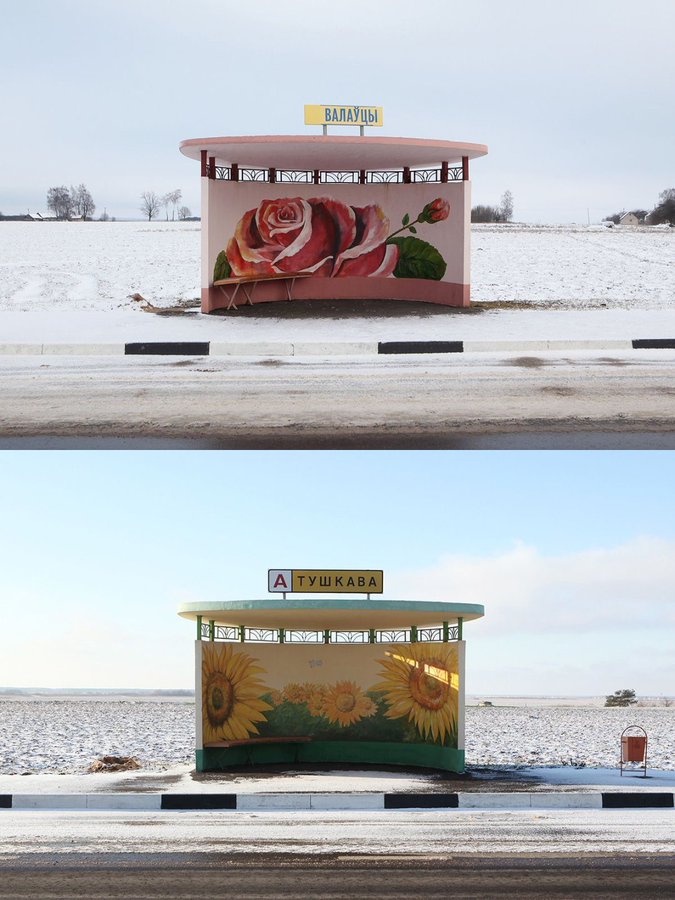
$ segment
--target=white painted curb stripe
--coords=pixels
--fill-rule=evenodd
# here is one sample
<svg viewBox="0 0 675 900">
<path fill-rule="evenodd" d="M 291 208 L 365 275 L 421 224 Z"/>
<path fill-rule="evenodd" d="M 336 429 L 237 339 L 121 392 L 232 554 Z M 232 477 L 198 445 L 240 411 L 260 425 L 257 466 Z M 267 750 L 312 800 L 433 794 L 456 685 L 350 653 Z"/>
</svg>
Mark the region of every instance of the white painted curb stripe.
<svg viewBox="0 0 675 900">
<path fill-rule="evenodd" d="M 524 340 L 522 341 L 463 341 L 464 352 L 526 352 L 560 350 L 632 350 L 632 340 L 534 340 L 530 341 Z"/>
<path fill-rule="evenodd" d="M 15 794 L 12 798 L 12 809 L 73 810 L 159 810 L 161 806 L 161 794 L 117 793 L 115 794 L 65 794 L 43 795 L 27 795 Z"/>
<path fill-rule="evenodd" d="M 0 355 L 68 355 L 121 356 L 125 355 L 125 343 L 87 343 L 77 344 L 73 343 L 55 344 L 39 344 L 17 343 L 15 344 L 0 344 Z"/>
<path fill-rule="evenodd" d="M 568 808 L 602 808 L 602 793 L 543 792 L 539 793 L 520 792 L 512 793 L 480 793 L 458 792 L 458 809 L 477 809 Z"/>
</svg>

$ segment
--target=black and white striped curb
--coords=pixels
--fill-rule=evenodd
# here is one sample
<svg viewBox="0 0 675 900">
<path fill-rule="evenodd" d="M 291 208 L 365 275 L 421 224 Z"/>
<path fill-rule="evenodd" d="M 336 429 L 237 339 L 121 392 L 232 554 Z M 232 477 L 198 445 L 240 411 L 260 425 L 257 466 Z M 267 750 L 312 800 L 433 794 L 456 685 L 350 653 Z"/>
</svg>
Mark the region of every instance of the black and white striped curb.
<svg viewBox="0 0 675 900">
<path fill-rule="evenodd" d="M 101 811 L 130 810 L 148 811 L 169 810 L 189 810 L 298 811 L 435 809 L 483 809 L 624 809 L 675 808 L 673 792 L 545 792 L 526 792 L 377 793 L 218 793 L 160 794 L 156 793 L 28 794 L 0 795 L 0 809 L 26 810 Z"/>
<path fill-rule="evenodd" d="M 616 340 L 523 340 L 501 341 L 375 341 L 233 342 L 191 341 L 111 343 L 0 343 L 0 356 L 187 356 L 193 357 L 212 356 L 289 357 L 318 356 L 360 356 L 500 352 L 591 351 L 609 351 L 675 349 L 675 339 L 660 338 L 656 339 Z"/>
</svg>

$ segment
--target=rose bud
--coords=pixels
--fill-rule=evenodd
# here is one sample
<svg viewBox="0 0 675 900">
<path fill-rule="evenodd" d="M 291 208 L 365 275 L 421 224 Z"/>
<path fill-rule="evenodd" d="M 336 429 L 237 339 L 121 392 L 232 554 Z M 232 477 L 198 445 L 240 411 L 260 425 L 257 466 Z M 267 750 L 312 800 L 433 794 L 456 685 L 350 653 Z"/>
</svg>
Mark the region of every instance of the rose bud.
<svg viewBox="0 0 675 900">
<path fill-rule="evenodd" d="M 433 223 L 442 221 L 448 218 L 450 211 L 450 207 L 449 202 L 441 198 L 437 198 L 425 206 L 419 217 L 419 222 Z"/>
</svg>

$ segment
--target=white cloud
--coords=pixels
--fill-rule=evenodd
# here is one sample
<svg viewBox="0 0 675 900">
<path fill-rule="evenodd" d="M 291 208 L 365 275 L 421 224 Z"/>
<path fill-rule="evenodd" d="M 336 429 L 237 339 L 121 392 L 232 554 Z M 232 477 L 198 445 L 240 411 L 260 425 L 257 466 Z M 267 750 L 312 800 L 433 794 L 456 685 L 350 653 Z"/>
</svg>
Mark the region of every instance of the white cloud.
<svg viewBox="0 0 675 900">
<path fill-rule="evenodd" d="M 387 593 L 394 598 L 428 599 L 484 604 L 486 616 L 481 633 L 565 632 L 652 627 L 672 628 L 675 623 L 675 542 L 652 537 L 640 537 L 614 547 L 605 547 L 557 556 L 542 555 L 535 547 L 519 544 L 507 552 L 492 557 L 460 555 L 446 555 L 431 567 L 392 574 L 389 578 Z"/>
</svg>

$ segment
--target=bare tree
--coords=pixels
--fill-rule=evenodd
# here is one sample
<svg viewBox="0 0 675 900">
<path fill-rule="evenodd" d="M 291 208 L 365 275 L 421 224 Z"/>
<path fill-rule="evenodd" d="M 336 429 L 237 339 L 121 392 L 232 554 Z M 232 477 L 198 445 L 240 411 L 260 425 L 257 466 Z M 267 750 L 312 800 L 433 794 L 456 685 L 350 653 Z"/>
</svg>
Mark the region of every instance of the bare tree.
<svg viewBox="0 0 675 900">
<path fill-rule="evenodd" d="M 507 222 L 511 221 L 514 209 L 513 196 L 511 192 L 507 189 L 502 196 L 500 203 L 500 214 L 503 222 Z"/>
<path fill-rule="evenodd" d="M 186 206 L 182 206 L 178 211 L 178 215 L 179 219 L 183 221 L 191 217 L 191 213 L 190 209 Z"/>
<path fill-rule="evenodd" d="M 81 216 L 85 222 L 88 218 L 92 218 L 96 208 L 92 196 L 84 184 L 80 184 L 77 188 L 71 187 L 71 201 L 73 209 Z"/>
<path fill-rule="evenodd" d="M 73 207 L 71 194 L 68 188 L 64 185 L 50 188 L 47 193 L 47 205 L 48 209 L 52 210 L 58 219 L 67 219 L 71 216 Z"/>
<path fill-rule="evenodd" d="M 152 191 L 148 191 L 141 194 L 142 203 L 140 209 L 143 214 L 147 216 L 149 222 L 150 221 L 157 216 L 162 205 L 162 199 Z"/>
<path fill-rule="evenodd" d="M 176 213 L 176 209 L 182 198 L 182 192 L 180 188 L 167 193 L 164 198 L 167 208 L 167 220 L 168 218 L 168 206 L 172 205 L 172 221 L 175 220 Z"/>
<path fill-rule="evenodd" d="M 171 204 L 171 195 L 172 194 L 168 193 L 161 196 L 160 202 L 165 211 L 165 218 L 167 222 L 169 219 L 169 207 Z"/>
</svg>

